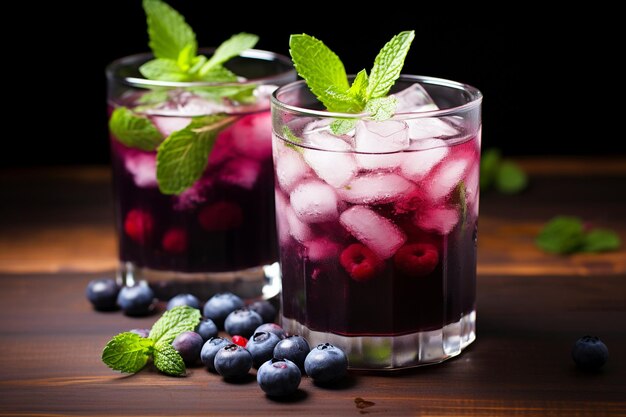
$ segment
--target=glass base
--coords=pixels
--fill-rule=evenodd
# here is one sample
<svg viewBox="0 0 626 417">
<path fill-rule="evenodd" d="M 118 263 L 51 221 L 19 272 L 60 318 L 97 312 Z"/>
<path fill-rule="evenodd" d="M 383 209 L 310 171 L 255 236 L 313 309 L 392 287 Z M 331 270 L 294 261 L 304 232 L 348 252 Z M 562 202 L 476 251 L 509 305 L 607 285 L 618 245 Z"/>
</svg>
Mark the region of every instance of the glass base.
<svg viewBox="0 0 626 417">
<path fill-rule="evenodd" d="M 348 356 L 350 369 L 361 370 L 396 370 L 438 363 L 460 354 L 462 350 L 476 339 L 475 327 L 477 314 L 473 311 L 461 317 L 458 322 L 449 324 L 438 330 L 420 332 L 397 336 L 358 336 L 352 337 L 330 333 L 319 332 L 312 330 L 292 319 L 282 317 L 283 328 L 290 334 L 299 334 L 306 338 L 312 348 L 320 343 L 328 342 L 343 349 Z"/>
<path fill-rule="evenodd" d="M 238 271 L 218 272 L 190 273 L 175 271 L 166 271 L 137 266 L 132 262 L 122 262 L 119 267 L 117 273 L 118 282 L 122 285 L 133 285 L 140 281 L 147 281 L 155 293 L 156 297 L 162 300 L 168 300 L 179 293 L 190 293 L 205 301 L 213 295 L 222 292 L 232 292 L 245 299 L 271 299 L 277 296 L 281 291 L 280 268 L 278 262 L 269 265 L 250 268 Z"/>
</svg>

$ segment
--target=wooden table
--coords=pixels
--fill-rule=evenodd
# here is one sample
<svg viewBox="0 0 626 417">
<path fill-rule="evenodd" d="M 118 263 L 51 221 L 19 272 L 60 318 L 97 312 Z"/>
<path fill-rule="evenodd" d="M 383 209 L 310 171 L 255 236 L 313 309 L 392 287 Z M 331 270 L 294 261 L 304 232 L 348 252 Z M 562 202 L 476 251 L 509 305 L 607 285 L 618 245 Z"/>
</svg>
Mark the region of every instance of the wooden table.
<svg viewBox="0 0 626 417">
<path fill-rule="evenodd" d="M 166 415 L 369 415 L 376 416 L 419 415 L 423 416 L 494 415 L 557 416 L 626 415 L 626 250 L 608 254 L 563 257 L 543 254 L 534 247 L 533 239 L 542 224 L 555 214 L 579 215 L 594 223 L 616 229 L 626 242 L 626 158 L 601 160 L 520 160 L 531 174 L 532 185 L 525 194 L 508 197 L 485 193 L 481 198 L 478 295 L 478 340 L 464 354 L 443 364 L 394 374 L 352 373 L 345 383 L 334 389 L 318 388 L 304 377 L 299 394 L 287 401 L 278 402 L 265 398 L 253 379 L 239 384 L 228 384 L 201 368 L 191 369 L 187 378 L 169 378 L 148 368 L 130 377 L 113 372 L 99 361 L 102 348 L 111 335 L 136 327 L 149 327 L 156 317 L 133 319 L 117 313 L 94 313 L 83 296 L 86 283 L 95 277 L 110 275 L 115 263 L 115 245 L 108 171 L 103 168 L 75 168 L 0 172 L 2 199 L 0 213 L 0 415 L 124 415 L 143 416 Z M 603 372 L 587 374 L 577 371 L 570 357 L 571 346 L 577 338 L 587 333 L 598 335 L 608 344 L 611 357 Z"/>
</svg>

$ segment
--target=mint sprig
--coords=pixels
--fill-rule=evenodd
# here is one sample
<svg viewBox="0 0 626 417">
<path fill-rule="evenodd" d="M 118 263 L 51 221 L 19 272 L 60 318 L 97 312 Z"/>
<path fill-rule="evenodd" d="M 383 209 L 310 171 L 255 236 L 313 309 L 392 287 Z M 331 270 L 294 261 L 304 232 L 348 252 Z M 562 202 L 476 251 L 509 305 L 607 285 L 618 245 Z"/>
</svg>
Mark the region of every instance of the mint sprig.
<svg viewBox="0 0 626 417">
<path fill-rule="evenodd" d="M 590 230 L 585 229 L 583 222 L 580 218 L 571 216 L 557 216 L 547 223 L 537 237 L 535 241 L 538 247 L 547 252 L 561 254 L 570 254 L 578 252 L 599 252 L 610 251 L 619 249 L 621 242 L 618 234 L 608 229 L 595 228 Z"/>
<path fill-rule="evenodd" d="M 125 107 L 118 107 L 113 112 L 109 120 L 109 128 L 112 134 L 122 143 L 127 146 L 148 151 L 154 150 L 163 141 L 163 137 L 151 121 L 147 117 L 137 114 Z"/>
<path fill-rule="evenodd" d="M 121 333 L 112 338 L 104 348 L 102 354 L 102 361 L 112 369 L 127 373 L 135 373 L 139 371 L 153 358 L 155 366 L 162 372 L 169 375 L 180 376 L 184 375 L 186 370 L 183 360 L 178 353 L 171 345 L 174 338 L 179 334 L 185 331 L 193 331 L 200 320 L 200 312 L 196 309 L 186 306 L 180 306 L 166 312 L 154 325 L 148 338 L 143 338 L 135 333 L 127 332 Z"/>
<path fill-rule="evenodd" d="M 484 152 L 481 158 L 480 171 L 480 187 L 483 192 L 494 186 L 500 192 L 504 194 L 515 194 L 524 190 L 528 184 L 528 178 L 526 174 L 518 165 L 511 161 L 502 158 L 499 149 L 491 149 Z"/>
<path fill-rule="evenodd" d="M 344 65 L 337 55 L 321 41 L 307 34 L 291 35 L 290 40 L 290 53 L 297 71 L 320 101 L 330 112 L 356 113 L 367 111 L 373 120 L 386 120 L 394 114 L 396 104 L 394 99 L 386 96 L 399 76 L 409 49 L 414 37 L 414 31 L 403 31 L 386 43 L 377 56 L 369 76 L 366 70 L 361 70 L 350 85 L 348 81 Z M 337 120 L 330 125 L 335 134 L 344 134 L 354 127 L 354 121 L 348 120 Z"/>
</svg>

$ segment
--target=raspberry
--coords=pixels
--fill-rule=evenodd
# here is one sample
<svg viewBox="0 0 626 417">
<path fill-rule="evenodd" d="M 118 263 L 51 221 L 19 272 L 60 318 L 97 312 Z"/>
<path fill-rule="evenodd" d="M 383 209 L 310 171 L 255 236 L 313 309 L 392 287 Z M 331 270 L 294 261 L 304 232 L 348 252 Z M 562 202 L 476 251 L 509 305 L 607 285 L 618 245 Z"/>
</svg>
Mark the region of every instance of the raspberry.
<svg viewBox="0 0 626 417">
<path fill-rule="evenodd" d="M 344 249 L 340 256 L 340 262 L 348 274 L 356 281 L 367 281 L 375 277 L 375 275 L 381 271 L 384 265 L 382 260 L 371 250 L 362 244 L 358 243 L 354 243 Z"/>
<path fill-rule="evenodd" d="M 245 348 L 246 344 L 248 343 L 248 339 L 244 337 L 239 335 L 234 335 L 236 336 L 232 336 L 232 342 L 235 344 Z"/>
<path fill-rule="evenodd" d="M 397 269 L 403 273 L 413 277 L 423 277 L 429 275 L 435 268 L 439 261 L 439 255 L 437 249 L 434 245 L 427 243 L 414 243 L 405 245 L 398 250 L 394 256 L 394 261 Z"/>
<path fill-rule="evenodd" d="M 243 219 L 243 214 L 241 208 L 235 203 L 225 201 L 222 201 L 203 207 L 198 214 L 198 220 L 203 229 L 207 231 L 225 231 L 239 227 L 242 223 Z"/>
<path fill-rule="evenodd" d="M 131 239 L 138 243 L 144 243 L 148 241 L 152 234 L 154 226 L 154 219 L 150 213 L 141 209 L 133 209 L 127 213 L 124 224 L 124 231 Z"/>
<path fill-rule="evenodd" d="M 164 235 L 162 241 L 162 246 L 165 251 L 172 253 L 178 254 L 183 253 L 187 250 L 188 242 L 187 234 L 185 230 L 181 228 L 170 228 Z"/>
</svg>

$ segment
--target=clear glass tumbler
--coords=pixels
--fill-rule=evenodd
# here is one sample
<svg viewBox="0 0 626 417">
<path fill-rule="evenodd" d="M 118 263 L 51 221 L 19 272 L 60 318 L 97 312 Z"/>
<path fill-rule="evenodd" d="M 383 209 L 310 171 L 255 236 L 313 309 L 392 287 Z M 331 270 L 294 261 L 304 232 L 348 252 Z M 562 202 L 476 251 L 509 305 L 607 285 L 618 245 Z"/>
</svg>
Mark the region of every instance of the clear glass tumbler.
<svg viewBox="0 0 626 417">
<path fill-rule="evenodd" d="M 280 289 L 279 283 L 272 282 L 278 269 L 275 236 L 271 134 L 270 96 L 276 87 L 295 80 L 296 75 L 288 58 L 266 51 L 250 50 L 227 62 L 226 67 L 243 78 L 240 82 L 228 84 L 193 82 L 168 82 L 147 80 L 140 75 L 138 67 L 154 57 L 150 54 L 133 55 L 116 61 L 107 66 L 109 115 L 122 106 L 130 110 L 141 123 L 155 126 L 164 141 L 172 132 L 185 128 L 195 117 L 219 114 L 229 115 L 229 126 L 218 134 L 208 158 L 208 163 L 201 178 L 180 194 L 166 194 L 160 191 L 156 173 L 156 149 L 128 146 L 111 132 L 110 137 L 120 263 L 118 277 L 123 283 L 132 285 L 136 281 L 147 280 L 159 298 L 167 299 L 178 293 L 189 292 L 205 299 L 216 292 L 231 291 L 245 298 L 276 295 Z M 219 95 L 229 90 L 232 98 L 232 88 L 254 93 L 241 103 Z M 138 127 L 136 140 L 141 140 L 142 131 Z M 136 130 L 129 129 L 130 141 Z"/>
<path fill-rule="evenodd" d="M 458 354 L 475 339 L 476 257 L 482 93 L 470 86 L 437 78 L 403 75 L 391 91 L 397 99 L 396 113 L 390 120 L 372 121 L 367 114 L 328 113 L 301 80 L 276 89 L 272 98 L 276 214 L 282 276 L 282 322 L 287 332 L 304 335 L 312 344 L 330 342 L 344 349 L 348 355 L 350 367 L 356 369 L 396 369 L 440 362 Z M 335 134 L 340 123 L 347 133 Z"/>
</svg>

